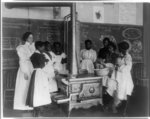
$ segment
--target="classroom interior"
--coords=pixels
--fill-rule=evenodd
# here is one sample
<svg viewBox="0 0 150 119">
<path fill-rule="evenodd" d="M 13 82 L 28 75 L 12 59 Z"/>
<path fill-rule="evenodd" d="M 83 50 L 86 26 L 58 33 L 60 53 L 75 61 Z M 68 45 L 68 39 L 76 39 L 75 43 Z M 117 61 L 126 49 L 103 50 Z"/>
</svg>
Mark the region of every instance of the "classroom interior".
<svg viewBox="0 0 150 119">
<path fill-rule="evenodd" d="M 20 43 L 20 40 L 23 33 L 27 31 L 31 31 L 33 33 L 35 41 L 41 40 L 42 41 L 48 41 L 51 43 L 58 41 L 63 44 L 64 51 L 67 55 L 68 59 L 68 70 L 72 77 L 78 74 L 78 58 L 75 54 L 79 54 L 80 50 L 84 48 L 84 41 L 88 38 L 92 40 L 94 49 L 98 52 L 102 46 L 101 37 L 114 37 L 117 43 L 124 39 L 130 39 L 133 47 L 130 53 L 133 59 L 132 74 L 134 85 L 134 90 L 132 95 L 128 103 L 128 106 L 126 112 L 128 117 L 145 117 L 149 116 L 149 100 L 148 93 L 149 89 L 150 69 L 150 58 L 149 54 L 150 48 L 149 32 L 150 26 L 150 3 L 140 3 L 102 2 L 64 2 L 60 3 L 50 2 L 29 2 L 15 2 L 13 3 L 3 2 L 1 6 L 2 6 L 2 54 L 3 58 L 2 65 L 2 76 L 3 74 L 2 85 L 3 117 L 32 117 L 31 111 L 23 111 L 13 110 L 13 105 L 14 93 L 16 77 L 19 65 L 19 59 L 17 55 L 16 48 Z M 82 108 L 82 106 L 74 106 L 77 108 L 72 108 L 70 113 L 69 111 L 69 117 L 123 117 L 122 113 L 113 114 L 113 113 L 104 111 L 101 104 L 96 104 L 87 108 Z M 45 110 L 43 112 L 42 117 L 68 117 L 68 102 L 59 104 L 55 100 L 52 104 L 45 106 Z M 73 79 L 73 81 L 80 83 L 83 77 Z M 92 79 L 84 82 L 86 83 L 98 83 L 91 78 Z M 100 95 L 100 101 L 102 98 L 101 93 Z M 70 95 L 68 91 L 66 96 Z M 76 105 L 82 105 L 80 103 Z"/>
</svg>

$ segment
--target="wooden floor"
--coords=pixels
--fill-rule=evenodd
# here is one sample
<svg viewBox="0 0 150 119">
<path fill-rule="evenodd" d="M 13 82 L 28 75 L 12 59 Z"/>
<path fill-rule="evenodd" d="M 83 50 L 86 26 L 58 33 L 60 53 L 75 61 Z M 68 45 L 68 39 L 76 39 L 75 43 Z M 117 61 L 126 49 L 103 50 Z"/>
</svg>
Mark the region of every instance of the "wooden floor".
<svg viewBox="0 0 150 119">
<path fill-rule="evenodd" d="M 133 94 L 131 98 L 130 99 L 127 110 L 127 116 L 130 117 L 147 117 L 148 113 L 148 89 L 143 87 L 136 86 Z M 94 106 L 89 109 L 73 109 L 70 116 L 73 117 L 121 117 L 124 116 L 120 113 L 116 114 L 114 114 L 110 112 L 104 112 L 101 106 L 101 105 L 97 106 Z M 57 105 L 53 103 L 53 104 L 50 105 L 45 107 L 43 112 L 41 116 L 44 117 L 67 117 L 67 114 L 64 106 L 63 109 L 61 105 Z M 32 117 L 32 113 L 30 112 L 20 111 L 16 111 L 12 109 L 12 102 L 11 102 L 6 105 L 3 111 L 3 116 L 6 117 Z"/>
</svg>

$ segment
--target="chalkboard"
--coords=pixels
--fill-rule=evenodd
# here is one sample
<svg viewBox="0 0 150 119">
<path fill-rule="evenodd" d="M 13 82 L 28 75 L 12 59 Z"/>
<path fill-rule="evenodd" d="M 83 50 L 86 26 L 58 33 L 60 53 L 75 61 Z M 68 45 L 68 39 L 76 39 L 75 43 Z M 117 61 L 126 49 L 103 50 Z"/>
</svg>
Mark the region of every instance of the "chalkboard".
<svg viewBox="0 0 150 119">
<path fill-rule="evenodd" d="M 21 42 L 22 35 L 27 31 L 31 31 L 32 32 L 34 36 L 34 40 L 36 41 L 40 40 L 41 41 L 50 41 L 52 45 L 54 43 L 52 42 L 59 41 L 62 43 L 63 43 L 64 34 L 63 30 L 64 28 L 63 21 L 42 20 L 32 19 L 33 20 L 25 19 L 7 18 L 3 18 L 2 30 L 3 38 L 2 36 L 3 56 L 3 67 L 6 68 L 14 67 L 18 67 L 18 57 L 16 52 L 16 48 Z"/>
<path fill-rule="evenodd" d="M 133 61 L 138 62 L 142 62 L 143 60 L 143 47 L 142 49 L 143 43 L 143 26 L 131 25 L 124 25 L 106 24 L 88 23 L 82 23 L 84 22 L 80 23 L 80 35 L 81 49 L 85 48 L 84 47 L 84 41 L 87 39 L 91 39 L 93 43 L 93 48 L 98 52 L 101 47 L 103 47 L 102 44 L 102 37 L 109 37 L 113 39 L 114 40 L 115 38 L 116 43 L 118 43 L 124 40 L 128 40 L 131 44 L 132 47 L 130 51 L 131 55 L 132 55 Z"/>
</svg>

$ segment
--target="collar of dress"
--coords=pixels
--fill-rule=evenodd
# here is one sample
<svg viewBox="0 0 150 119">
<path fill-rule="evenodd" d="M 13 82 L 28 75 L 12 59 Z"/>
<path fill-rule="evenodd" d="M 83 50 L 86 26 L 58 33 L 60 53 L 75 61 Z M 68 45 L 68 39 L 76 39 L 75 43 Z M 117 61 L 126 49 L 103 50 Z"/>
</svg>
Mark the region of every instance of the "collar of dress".
<svg viewBox="0 0 150 119">
<path fill-rule="evenodd" d="M 88 49 L 90 50 L 85 49 L 85 51 L 93 51 L 93 49 Z"/>
<path fill-rule="evenodd" d="M 35 53 L 37 53 L 41 54 L 39 50 L 35 50 Z"/>
<path fill-rule="evenodd" d="M 25 44 L 27 46 L 32 46 L 33 45 L 34 47 L 34 41 L 31 45 L 30 43 L 26 41 Z"/>
</svg>

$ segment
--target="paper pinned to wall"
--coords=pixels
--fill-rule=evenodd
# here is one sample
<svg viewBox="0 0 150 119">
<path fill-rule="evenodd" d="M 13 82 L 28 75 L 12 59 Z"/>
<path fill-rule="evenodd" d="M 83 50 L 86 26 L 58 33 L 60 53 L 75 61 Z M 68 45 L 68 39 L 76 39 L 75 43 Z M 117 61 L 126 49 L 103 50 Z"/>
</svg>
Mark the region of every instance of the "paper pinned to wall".
<svg viewBox="0 0 150 119">
<path fill-rule="evenodd" d="M 119 4 L 119 23 L 124 24 L 136 24 L 136 3 L 123 3 Z"/>
<path fill-rule="evenodd" d="M 104 23 L 104 7 L 102 6 L 98 6 L 100 7 L 95 6 L 94 8 L 93 6 L 93 22 L 98 23 Z"/>
</svg>

